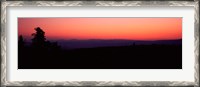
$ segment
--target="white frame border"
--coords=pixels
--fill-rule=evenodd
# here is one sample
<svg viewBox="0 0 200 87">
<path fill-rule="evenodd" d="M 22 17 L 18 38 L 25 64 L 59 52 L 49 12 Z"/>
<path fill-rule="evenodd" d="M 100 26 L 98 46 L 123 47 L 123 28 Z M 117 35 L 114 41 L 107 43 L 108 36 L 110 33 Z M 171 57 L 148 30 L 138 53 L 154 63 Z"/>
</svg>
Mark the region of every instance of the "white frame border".
<svg viewBox="0 0 200 87">
<path fill-rule="evenodd" d="M 2 1 L 1 14 L 1 30 L 2 28 L 1 35 L 1 82 L 1 86 L 55 86 L 59 85 L 68 86 L 120 86 L 169 86 L 191 86 L 191 85 L 195 86 L 199 86 L 199 61 L 198 63 L 199 57 L 199 9 L 199 1 L 190 2 L 188 1 L 122 1 L 118 2 L 110 1 L 64 1 L 60 2 L 52 1 L 29 1 L 31 2 L 25 1 L 4 1 L 3 3 Z M 64 81 L 60 82 L 50 81 L 22 81 L 8 82 L 6 79 L 6 37 L 5 33 L 6 27 L 6 7 L 8 6 L 195 6 L 195 54 L 195 67 L 194 65 L 195 71 L 195 81 L 194 83 L 181 81 L 182 82 L 176 81 L 128 81 Z"/>
</svg>

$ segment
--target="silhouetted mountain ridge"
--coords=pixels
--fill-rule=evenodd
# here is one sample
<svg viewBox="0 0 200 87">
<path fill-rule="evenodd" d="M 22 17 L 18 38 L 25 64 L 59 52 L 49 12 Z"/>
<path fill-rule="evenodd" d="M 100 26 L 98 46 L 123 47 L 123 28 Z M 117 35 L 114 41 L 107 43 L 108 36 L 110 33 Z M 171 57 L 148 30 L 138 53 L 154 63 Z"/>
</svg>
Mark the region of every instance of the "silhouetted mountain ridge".
<svg viewBox="0 0 200 87">
<path fill-rule="evenodd" d="M 117 39 L 112 39 L 108 40 L 100 39 L 92 39 L 84 40 L 72 39 L 70 40 L 57 40 L 58 43 L 62 48 L 67 49 L 85 48 L 101 47 L 110 46 L 123 46 L 138 45 L 157 45 L 155 44 L 162 45 L 181 45 L 182 43 L 182 39 L 168 40 L 156 40 L 152 41 L 138 40 L 133 40 Z"/>
</svg>

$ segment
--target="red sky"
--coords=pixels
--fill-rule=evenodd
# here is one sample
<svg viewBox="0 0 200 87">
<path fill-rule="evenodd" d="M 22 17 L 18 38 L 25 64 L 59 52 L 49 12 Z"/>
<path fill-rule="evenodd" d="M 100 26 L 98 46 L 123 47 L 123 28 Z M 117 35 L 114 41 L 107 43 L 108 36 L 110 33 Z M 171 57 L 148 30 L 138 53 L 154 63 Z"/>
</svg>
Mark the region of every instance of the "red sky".
<svg viewBox="0 0 200 87">
<path fill-rule="evenodd" d="M 34 29 L 35 27 L 39 27 L 45 31 L 45 35 L 47 39 L 47 40 L 52 39 L 119 39 L 140 40 L 161 40 L 178 39 L 182 39 L 182 18 L 18 18 L 18 31 L 19 35 L 23 35 L 24 37 L 29 38 L 31 37 L 31 34 L 35 32 Z"/>
</svg>

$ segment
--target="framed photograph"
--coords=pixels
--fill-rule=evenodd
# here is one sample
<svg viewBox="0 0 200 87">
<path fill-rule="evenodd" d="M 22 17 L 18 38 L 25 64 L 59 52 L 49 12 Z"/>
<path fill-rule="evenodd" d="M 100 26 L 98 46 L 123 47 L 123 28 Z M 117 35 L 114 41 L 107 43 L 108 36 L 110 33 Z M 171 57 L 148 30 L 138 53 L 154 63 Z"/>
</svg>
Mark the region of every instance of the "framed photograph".
<svg viewBox="0 0 200 87">
<path fill-rule="evenodd" d="M 199 86 L 199 5 L 199 1 L 58 1 L 2 1 L 1 8 L 1 86 L 195 86 Z"/>
</svg>

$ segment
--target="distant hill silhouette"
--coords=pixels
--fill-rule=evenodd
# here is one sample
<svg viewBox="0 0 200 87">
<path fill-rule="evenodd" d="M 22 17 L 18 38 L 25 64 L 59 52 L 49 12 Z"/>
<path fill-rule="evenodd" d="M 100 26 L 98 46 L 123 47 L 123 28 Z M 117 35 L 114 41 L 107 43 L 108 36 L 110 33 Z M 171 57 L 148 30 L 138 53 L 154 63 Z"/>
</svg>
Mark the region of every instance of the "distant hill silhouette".
<svg viewBox="0 0 200 87">
<path fill-rule="evenodd" d="M 181 45 L 182 43 L 182 39 L 170 40 L 158 40 L 152 41 L 132 40 L 119 40 L 121 39 L 115 40 L 104 40 L 98 39 L 82 40 L 78 40 L 74 39 L 72 40 L 57 40 L 58 44 L 64 49 L 68 49 L 83 48 L 89 48 L 98 47 L 113 46 L 128 46 L 133 44 L 134 43 L 136 45 L 154 45 L 152 44 L 157 45 L 171 45 L 169 44 L 176 45 Z"/>
</svg>

